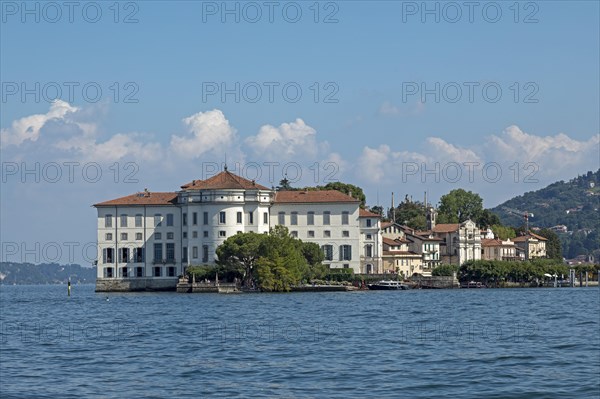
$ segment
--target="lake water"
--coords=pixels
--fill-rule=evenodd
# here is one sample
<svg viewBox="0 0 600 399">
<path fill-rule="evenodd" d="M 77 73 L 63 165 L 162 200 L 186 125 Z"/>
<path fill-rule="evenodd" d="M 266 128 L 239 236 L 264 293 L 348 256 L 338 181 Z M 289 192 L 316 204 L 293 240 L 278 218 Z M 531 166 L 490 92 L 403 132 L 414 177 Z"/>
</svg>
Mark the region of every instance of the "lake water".
<svg viewBox="0 0 600 399">
<path fill-rule="evenodd" d="M 96 294 L 92 285 L 74 286 L 69 299 L 66 286 L 1 286 L 0 398 L 156 397 L 280 397 L 533 398 L 600 398 L 600 289 L 595 288 L 446 290 L 431 291 L 265 294 L 245 294 L 239 295 L 155 293 Z"/>
</svg>

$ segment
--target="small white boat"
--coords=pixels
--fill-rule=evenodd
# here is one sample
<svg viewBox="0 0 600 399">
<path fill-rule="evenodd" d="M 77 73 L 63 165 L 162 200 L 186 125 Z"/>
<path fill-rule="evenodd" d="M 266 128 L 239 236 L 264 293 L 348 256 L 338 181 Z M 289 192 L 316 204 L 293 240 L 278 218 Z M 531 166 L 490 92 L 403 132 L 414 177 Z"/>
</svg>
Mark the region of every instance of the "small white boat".
<svg viewBox="0 0 600 399">
<path fill-rule="evenodd" d="M 403 285 L 400 281 L 390 280 L 382 280 L 376 283 L 368 284 L 368 288 L 371 290 L 405 290 L 409 289 L 408 285 L 404 284 Z"/>
</svg>

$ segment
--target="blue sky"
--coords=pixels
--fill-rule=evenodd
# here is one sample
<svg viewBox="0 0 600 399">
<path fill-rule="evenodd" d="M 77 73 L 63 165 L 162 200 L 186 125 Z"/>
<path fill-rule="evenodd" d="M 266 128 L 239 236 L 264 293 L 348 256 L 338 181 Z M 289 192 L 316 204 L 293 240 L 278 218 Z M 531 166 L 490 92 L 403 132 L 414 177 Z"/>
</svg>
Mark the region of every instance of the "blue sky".
<svg viewBox="0 0 600 399">
<path fill-rule="evenodd" d="M 87 242 L 95 239 L 95 210 L 88 205 L 141 190 L 172 191 L 189 180 L 202 178 L 227 156 L 230 167 L 252 178 L 260 165 L 262 184 L 275 185 L 286 169 L 291 176 L 300 168 L 303 177 L 295 185 L 324 184 L 327 176 L 364 187 L 370 205 L 389 204 L 392 190 L 398 199 L 408 195 L 420 199 L 426 189 L 433 201 L 457 186 L 481 193 L 485 206 L 494 206 L 511 197 L 599 167 L 600 8 L 596 1 L 475 2 L 471 11 L 464 2 L 339 1 L 335 2 L 261 2 L 141 1 L 115 2 L 76 2 L 71 15 L 66 3 L 27 3 L 1 2 L 0 55 L 2 154 L 1 240 L 33 248 L 55 242 Z M 91 176 L 99 167 L 103 178 Z M 268 179 L 271 164 L 275 182 Z M 52 103 L 59 87 L 62 95 Z M 222 88 L 230 92 L 222 99 Z"/>
</svg>

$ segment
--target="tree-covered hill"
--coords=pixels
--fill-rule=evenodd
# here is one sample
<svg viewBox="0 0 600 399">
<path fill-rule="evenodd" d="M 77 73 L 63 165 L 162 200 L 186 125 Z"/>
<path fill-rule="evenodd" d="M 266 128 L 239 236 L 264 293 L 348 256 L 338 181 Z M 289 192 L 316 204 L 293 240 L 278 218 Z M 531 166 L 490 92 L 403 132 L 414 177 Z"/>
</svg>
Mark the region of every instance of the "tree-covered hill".
<svg viewBox="0 0 600 399">
<path fill-rule="evenodd" d="M 76 264 L 61 265 L 54 263 L 37 265 L 28 263 L 0 262 L 0 284 L 56 284 L 67 283 L 70 277 L 71 283 L 95 283 L 96 268 L 86 268 Z"/>
<path fill-rule="evenodd" d="M 599 231 L 600 227 L 600 169 L 594 173 L 590 171 L 569 181 L 559 181 L 539 190 L 526 193 L 509 200 L 490 210 L 500 217 L 502 224 L 517 227 L 522 226 L 524 222 L 523 213 L 534 214 L 528 218 L 530 227 L 548 228 L 561 225 L 566 226 L 567 232 L 559 232 L 563 249 L 563 256 L 570 258 L 580 255 L 586 255 L 594 253 L 596 256 L 600 255 Z"/>
</svg>

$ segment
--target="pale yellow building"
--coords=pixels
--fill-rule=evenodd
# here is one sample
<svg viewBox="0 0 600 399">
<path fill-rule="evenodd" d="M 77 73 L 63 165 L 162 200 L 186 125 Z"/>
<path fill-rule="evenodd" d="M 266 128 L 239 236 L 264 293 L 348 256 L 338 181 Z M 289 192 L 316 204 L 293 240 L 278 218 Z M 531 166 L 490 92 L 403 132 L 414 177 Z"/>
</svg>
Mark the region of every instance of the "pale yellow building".
<svg viewBox="0 0 600 399">
<path fill-rule="evenodd" d="M 515 243 L 509 239 L 505 240 L 495 239 L 483 239 L 481 243 L 482 251 L 482 260 L 498 260 L 509 261 L 518 260 L 517 256 L 516 251 Z"/>
<path fill-rule="evenodd" d="M 422 261 L 422 255 L 409 250 L 409 241 L 403 238 L 399 238 L 393 239 L 385 237 L 383 239 L 383 255 L 384 273 L 399 273 L 405 277 L 409 277 L 416 273 L 423 274 Z"/>
<path fill-rule="evenodd" d="M 546 251 L 546 243 L 547 239 L 534 233 L 529 232 L 529 234 L 518 237 L 513 240 L 517 248 L 517 251 L 522 253 L 524 260 L 529 260 L 537 258 L 544 258 L 547 256 Z"/>
</svg>

